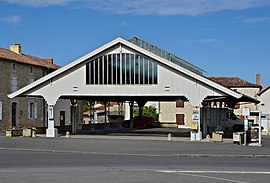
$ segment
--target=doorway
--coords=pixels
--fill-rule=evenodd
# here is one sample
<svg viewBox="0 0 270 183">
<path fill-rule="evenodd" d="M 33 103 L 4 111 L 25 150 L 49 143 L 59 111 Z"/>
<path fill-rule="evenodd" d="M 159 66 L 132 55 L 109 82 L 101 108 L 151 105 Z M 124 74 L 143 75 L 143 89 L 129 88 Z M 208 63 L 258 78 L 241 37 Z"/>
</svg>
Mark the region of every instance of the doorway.
<svg viewBox="0 0 270 183">
<path fill-rule="evenodd" d="M 17 104 L 18 103 L 14 102 L 12 104 L 12 116 L 11 123 L 12 121 L 12 126 L 16 126 L 17 111 Z"/>
<path fill-rule="evenodd" d="M 60 126 L 65 126 L 65 111 L 60 111 Z"/>
</svg>

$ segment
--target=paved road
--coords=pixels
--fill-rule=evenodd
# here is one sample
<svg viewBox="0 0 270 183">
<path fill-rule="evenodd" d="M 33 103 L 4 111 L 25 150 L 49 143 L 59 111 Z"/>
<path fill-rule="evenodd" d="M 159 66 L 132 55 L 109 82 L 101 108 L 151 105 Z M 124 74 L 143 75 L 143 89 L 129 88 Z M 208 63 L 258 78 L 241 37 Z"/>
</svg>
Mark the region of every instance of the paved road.
<svg viewBox="0 0 270 183">
<path fill-rule="evenodd" d="M 0 183 L 13 182 L 37 182 L 41 183 L 58 182 L 76 182 L 121 183 L 129 182 L 133 183 L 158 182 L 228 182 L 269 182 L 270 178 L 270 148 L 267 144 L 265 147 L 248 147 L 225 143 L 215 143 L 180 141 L 140 140 L 129 139 L 123 140 L 115 139 L 111 135 L 111 139 L 93 138 L 73 138 L 69 139 L 63 138 L 9 138 L 1 136 L 0 139 Z M 264 138 L 266 145 L 270 139 Z"/>
</svg>

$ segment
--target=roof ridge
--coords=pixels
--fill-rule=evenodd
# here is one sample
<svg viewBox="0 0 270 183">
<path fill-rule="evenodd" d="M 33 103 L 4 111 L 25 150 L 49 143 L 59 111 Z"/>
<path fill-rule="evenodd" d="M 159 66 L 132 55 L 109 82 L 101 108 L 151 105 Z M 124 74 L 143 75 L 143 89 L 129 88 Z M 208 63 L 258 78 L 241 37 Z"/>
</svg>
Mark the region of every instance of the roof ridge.
<svg viewBox="0 0 270 183">
<path fill-rule="evenodd" d="M 3 58 L 1 59 L 9 60 L 26 64 L 34 65 L 47 68 L 56 69 L 60 68 L 60 66 L 55 64 L 54 64 L 47 59 L 40 58 L 35 56 L 24 54 L 25 53 L 19 54 L 17 53 L 12 51 L 5 48 L 0 48 L 0 59 Z"/>
</svg>

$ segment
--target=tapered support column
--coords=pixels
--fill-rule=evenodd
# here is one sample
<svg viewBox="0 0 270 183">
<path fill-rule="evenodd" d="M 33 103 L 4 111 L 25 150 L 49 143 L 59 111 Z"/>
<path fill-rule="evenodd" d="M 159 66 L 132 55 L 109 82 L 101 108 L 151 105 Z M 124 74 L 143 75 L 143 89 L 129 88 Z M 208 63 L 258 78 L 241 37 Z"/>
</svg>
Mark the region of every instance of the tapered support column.
<svg viewBox="0 0 270 183">
<path fill-rule="evenodd" d="M 57 137 L 58 135 L 58 128 L 57 130 L 54 126 L 54 105 L 48 105 L 48 128 L 46 130 L 46 137 Z"/>
<path fill-rule="evenodd" d="M 72 99 L 71 102 L 71 118 L 72 132 L 70 133 L 75 134 L 77 133 L 77 116 L 76 118 L 77 110 L 77 101 L 76 99 Z"/>
<path fill-rule="evenodd" d="M 130 101 L 129 106 L 130 104 L 130 128 L 133 128 L 133 111 L 134 101 Z"/>
</svg>

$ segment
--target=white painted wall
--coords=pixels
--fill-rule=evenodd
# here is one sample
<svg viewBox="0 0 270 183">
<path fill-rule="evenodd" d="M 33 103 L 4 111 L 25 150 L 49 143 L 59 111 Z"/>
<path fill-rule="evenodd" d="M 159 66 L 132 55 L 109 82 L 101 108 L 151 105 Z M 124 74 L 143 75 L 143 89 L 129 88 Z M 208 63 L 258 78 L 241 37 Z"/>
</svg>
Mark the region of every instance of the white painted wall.
<svg viewBox="0 0 270 183">
<path fill-rule="evenodd" d="M 262 102 L 258 105 L 259 110 L 262 112 L 262 116 L 265 116 L 267 120 L 267 123 L 268 129 L 263 130 L 267 133 L 269 133 L 270 131 L 270 89 L 268 89 L 259 96 L 259 100 Z"/>
</svg>

